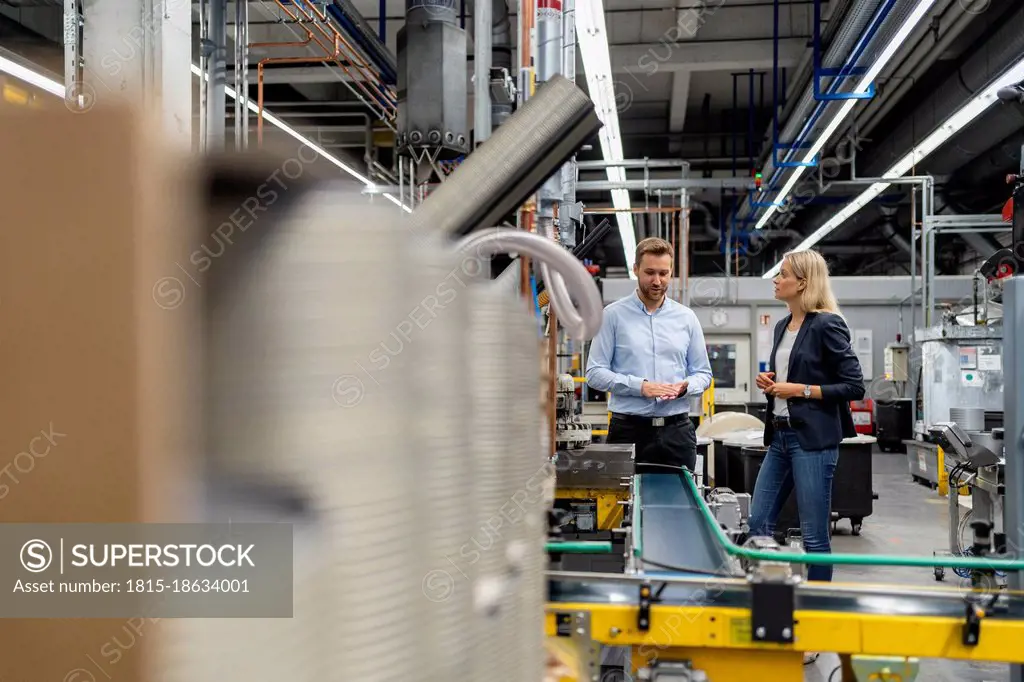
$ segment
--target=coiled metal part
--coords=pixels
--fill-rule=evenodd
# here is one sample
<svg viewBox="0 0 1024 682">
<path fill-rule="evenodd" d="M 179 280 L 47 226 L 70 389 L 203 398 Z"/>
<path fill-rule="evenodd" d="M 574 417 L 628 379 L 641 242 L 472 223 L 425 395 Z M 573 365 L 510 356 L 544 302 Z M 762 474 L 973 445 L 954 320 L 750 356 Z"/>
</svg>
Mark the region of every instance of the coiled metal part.
<svg viewBox="0 0 1024 682">
<path fill-rule="evenodd" d="M 425 266 L 417 269 L 424 295 L 409 315 L 414 360 L 409 375 L 409 386 L 415 406 L 405 426 L 418 440 L 414 448 L 422 507 L 414 524 L 422 529 L 427 546 L 428 571 L 424 576 L 420 600 L 425 602 L 429 626 L 421 633 L 428 655 L 417 679 L 444 682 L 465 677 L 472 664 L 472 653 L 477 637 L 472 627 L 476 565 L 459 556 L 473 534 L 476 518 L 473 491 L 476 472 L 472 459 L 470 411 L 472 384 L 464 367 L 469 348 L 465 332 L 470 320 L 470 294 L 467 287 L 480 270 L 479 264 L 466 260 L 432 239 L 418 239 L 408 257 L 419 259 Z"/>
<path fill-rule="evenodd" d="M 476 569 L 475 597 L 476 615 L 474 625 L 478 632 L 478 645 L 475 652 L 472 678 L 479 682 L 510 679 L 515 661 L 508 641 L 503 639 L 504 620 L 503 603 L 507 537 L 499 526 L 500 512 L 506 494 L 505 465 L 511 454 L 508 442 L 507 399 L 502 386 L 508 374 L 505 358 L 507 341 L 505 327 L 505 294 L 490 282 L 480 282 L 469 289 L 472 311 L 467 341 L 473 350 L 469 355 L 472 390 L 472 414 L 475 481 L 471 491 L 476 511 L 472 533 L 460 555 L 459 566 L 469 563 Z"/>
<path fill-rule="evenodd" d="M 544 547 L 546 536 L 545 482 L 551 471 L 546 443 L 548 430 L 542 411 L 541 353 L 537 322 L 521 300 L 507 297 L 510 309 L 506 316 L 506 330 L 510 342 L 507 375 L 512 383 L 508 405 L 512 430 L 510 441 L 512 448 L 507 464 L 510 491 L 507 502 L 510 517 L 514 518 L 510 534 L 512 541 L 508 555 L 510 569 L 512 613 L 516 628 L 511 639 L 517 650 L 517 677 L 525 682 L 542 678 L 544 667 L 543 617 L 545 592 L 544 573 L 546 558 Z"/>
</svg>

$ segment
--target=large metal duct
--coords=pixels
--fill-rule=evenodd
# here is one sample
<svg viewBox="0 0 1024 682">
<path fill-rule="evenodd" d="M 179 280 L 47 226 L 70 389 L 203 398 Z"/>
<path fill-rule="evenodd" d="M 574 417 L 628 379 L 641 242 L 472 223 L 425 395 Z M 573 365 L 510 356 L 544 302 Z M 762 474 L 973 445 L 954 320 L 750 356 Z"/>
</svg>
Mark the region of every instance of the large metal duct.
<svg viewBox="0 0 1024 682">
<path fill-rule="evenodd" d="M 398 33 L 397 150 L 432 151 L 441 150 L 437 158 L 449 158 L 470 152 L 467 110 L 468 86 L 466 75 L 467 51 L 465 31 L 459 27 L 455 0 L 406 0 L 406 22 Z"/>
<path fill-rule="evenodd" d="M 838 67 L 846 62 L 880 4 L 879 0 L 857 0 L 851 8 L 835 38 L 824 52 L 822 65 Z M 891 11 L 859 60 L 859 64 L 869 63 L 892 38 L 917 3 L 917 0 L 902 0 Z M 810 80 L 798 103 L 779 131 L 779 143 L 794 142 L 819 103 L 814 97 L 813 80 Z M 805 137 L 813 141 L 817 135 L 832 119 L 843 104 L 843 100 L 828 103 L 811 132 Z M 772 129 L 768 130 L 769 143 L 767 157 L 761 171 L 765 178 L 771 178 L 776 171 L 771 152 L 773 141 Z M 855 87 L 856 78 L 847 78 L 840 91 L 849 92 Z M 775 184 L 775 189 L 780 189 L 785 181 L 781 176 Z M 741 216 L 750 215 L 751 209 L 746 206 L 740 212 Z M 779 151 L 779 157 L 785 156 L 785 151 Z M 802 157 L 804 151 L 798 151 L 798 155 Z"/>
<path fill-rule="evenodd" d="M 412 218 L 419 228 L 458 237 L 475 230 L 499 225 L 538 188 L 589 139 L 602 127 L 590 98 L 574 84 L 561 76 L 555 76 L 541 87 L 488 141 L 473 152 L 414 212 Z"/>
<path fill-rule="evenodd" d="M 510 14 L 506 0 L 491 0 L 492 31 L 491 36 L 491 68 L 505 68 L 510 74 L 514 73 L 512 69 L 512 38 Z M 488 0 L 477 0 L 485 3 Z"/>
<path fill-rule="evenodd" d="M 988 39 L 980 42 L 975 52 L 939 86 L 933 89 L 912 114 L 903 118 L 893 133 L 858 157 L 863 165 L 858 170 L 859 174 L 867 177 L 880 175 L 962 106 L 1004 69 L 1019 59 L 1024 50 L 1024 33 L 1019 29 L 1024 22 L 1024 4 L 1012 11 L 1010 16 L 999 22 L 1000 28 Z M 969 129 L 970 137 L 963 137 L 983 150 L 995 142 L 1008 136 L 1021 127 L 1021 114 L 1012 107 L 1000 107 L 984 117 L 986 126 L 973 126 Z M 981 142 L 990 126 L 994 131 L 986 144 Z M 945 147 L 954 147 L 960 140 L 953 140 Z M 981 137 L 973 137 L 976 131 Z M 949 154 L 944 148 L 941 154 Z"/>
</svg>

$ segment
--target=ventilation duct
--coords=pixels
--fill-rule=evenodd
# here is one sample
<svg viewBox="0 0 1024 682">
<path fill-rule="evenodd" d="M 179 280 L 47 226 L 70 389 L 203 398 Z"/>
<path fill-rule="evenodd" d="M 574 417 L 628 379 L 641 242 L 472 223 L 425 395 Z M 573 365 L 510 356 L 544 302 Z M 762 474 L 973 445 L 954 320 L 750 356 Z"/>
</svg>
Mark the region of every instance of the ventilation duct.
<svg viewBox="0 0 1024 682">
<path fill-rule="evenodd" d="M 541 87 L 486 143 L 475 150 L 414 212 L 413 219 L 420 228 L 458 237 L 477 229 L 497 226 L 533 193 L 589 139 L 596 135 L 601 126 L 591 99 L 573 83 L 561 76 L 555 76 Z"/>
<path fill-rule="evenodd" d="M 398 32 L 398 80 L 397 151 L 418 158 L 428 153 L 433 158 L 445 160 L 470 152 L 467 111 L 468 85 L 466 76 L 467 60 L 466 33 L 458 24 L 455 0 L 407 0 L 405 25 Z"/>
<path fill-rule="evenodd" d="M 1019 59 L 1024 50 L 1024 33 L 1019 29 L 1024 23 L 1024 5 L 1020 5 L 1005 21 L 1000 22 L 1001 27 L 988 40 L 980 41 L 976 51 L 938 87 L 931 91 L 911 115 L 903 118 L 889 137 L 860 156 L 864 166 L 857 172 L 866 177 L 880 175 L 988 84 L 994 76 Z M 961 135 L 977 130 L 983 131 L 991 127 L 993 132 L 986 143 L 977 144 L 976 149 L 983 150 L 1021 127 L 1021 115 L 1014 107 L 999 107 L 987 114 Z M 954 140 L 945 147 L 954 147 L 958 140 Z M 939 154 L 948 153 L 944 148 Z"/>
</svg>

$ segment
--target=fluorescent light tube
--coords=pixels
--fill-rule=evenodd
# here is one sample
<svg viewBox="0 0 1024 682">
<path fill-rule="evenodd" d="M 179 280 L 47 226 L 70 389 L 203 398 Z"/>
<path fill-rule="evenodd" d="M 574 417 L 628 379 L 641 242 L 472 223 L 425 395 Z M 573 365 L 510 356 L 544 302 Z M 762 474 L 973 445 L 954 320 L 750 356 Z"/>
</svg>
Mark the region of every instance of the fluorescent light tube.
<svg viewBox="0 0 1024 682">
<path fill-rule="evenodd" d="M 866 93 L 874 80 L 907 39 L 910 34 L 933 6 L 936 0 L 921 0 L 869 68 L 853 92 L 859 94 Z M 851 99 L 844 101 L 840 109 L 803 158 L 802 163 L 807 164 L 811 163 L 850 114 L 859 100 Z M 790 179 L 771 204 L 780 204 L 786 199 L 807 167 L 800 166 L 795 169 Z M 763 229 L 777 209 L 776 205 L 772 205 L 755 224 L 755 229 Z"/>
<path fill-rule="evenodd" d="M 374 183 L 360 173 L 302 135 L 264 108 L 263 113 L 264 120 L 278 128 L 301 143 L 311 148 L 320 156 L 351 176 L 363 183 L 366 187 L 371 188 L 376 187 Z M 410 214 L 413 210 L 401 202 L 391 194 L 385 193 L 381 195 Z M 225 93 L 229 98 L 236 99 L 236 92 L 231 86 L 225 86 Z M 259 111 L 258 105 L 250 100 L 247 103 L 247 108 L 258 115 Z M 193 63 L 191 72 L 197 76 L 201 75 L 199 67 Z"/>
<path fill-rule="evenodd" d="M 0 71 L 19 79 L 51 94 L 62 98 L 65 97 L 65 89 L 64 85 L 54 80 L 25 67 L 18 63 L 4 57 L 0 55 Z"/>
<path fill-rule="evenodd" d="M 940 147 L 964 127 L 974 121 L 998 100 L 998 89 L 1024 81 L 1024 59 L 1021 59 L 987 87 L 952 115 L 881 176 L 886 179 L 895 180 L 904 176 L 920 162 Z M 882 183 L 873 184 L 801 243 L 796 250 L 805 250 L 813 246 L 889 187 L 891 183 Z M 774 267 L 763 275 L 763 279 L 770 279 L 778 273 L 781 266 L 781 259 Z"/>
<path fill-rule="evenodd" d="M 606 161 L 623 161 L 623 155 L 606 28 L 603 0 L 588 0 L 577 4 L 575 21 L 578 41 L 577 45 L 584 63 L 589 92 L 599 118 L 604 123 L 598 135 L 603 157 Z M 611 194 L 628 272 L 631 279 L 637 279 L 631 268 L 637 247 L 628 190 L 613 190 Z M 624 168 L 607 168 L 606 173 L 609 182 L 624 182 L 626 177 Z"/>
</svg>

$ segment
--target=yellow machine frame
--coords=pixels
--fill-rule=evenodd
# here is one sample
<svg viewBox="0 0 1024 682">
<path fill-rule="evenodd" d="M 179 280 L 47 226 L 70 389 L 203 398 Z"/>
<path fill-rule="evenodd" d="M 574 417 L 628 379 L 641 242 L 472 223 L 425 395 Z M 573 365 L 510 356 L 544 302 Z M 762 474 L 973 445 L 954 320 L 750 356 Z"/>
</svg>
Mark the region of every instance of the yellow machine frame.
<svg viewBox="0 0 1024 682">
<path fill-rule="evenodd" d="M 953 618 L 866 614 L 851 612 L 803 611 L 794 612 L 796 644 L 753 643 L 750 631 L 751 615 L 748 609 L 697 605 L 675 606 L 650 606 L 650 628 L 644 632 L 637 630 L 638 607 L 634 605 L 581 603 L 549 603 L 545 621 L 546 636 L 565 641 L 565 635 L 558 635 L 559 620 L 573 622 L 574 639 L 580 646 L 576 667 L 581 670 L 581 682 L 589 679 L 586 647 L 593 643 L 618 647 L 632 647 L 634 670 L 655 658 L 665 661 L 691 661 L 695 669 L 705 671 L 711 680 L 745 680 L 758 678 L 770 682 L 790 682 L 804 679 L 803 651 L 834 652 L 845 658 L 844 666 L 863 657 L 894 659 L 887 682 L 910 678 L 900 672 L 902 666 L 916 667 L 915 658 L 935 658 L 1024 664 L 1024 620 L 985 619 L 977 646 L 964 646 L 961 635 L 964 620 Z"/>
<path fill-rule="evenodd" d="M 621 526 L 624 516 L 624 507 L 621 503 L 630 500 L 630 492 L 628 488 L 612 489 L 585 489 L 557 488 L 555 492 L 555 499 L 592 500 L 596 502 L 597 509 L 596 530 L 604 531 L 617 529 Z"/>
</svg>

